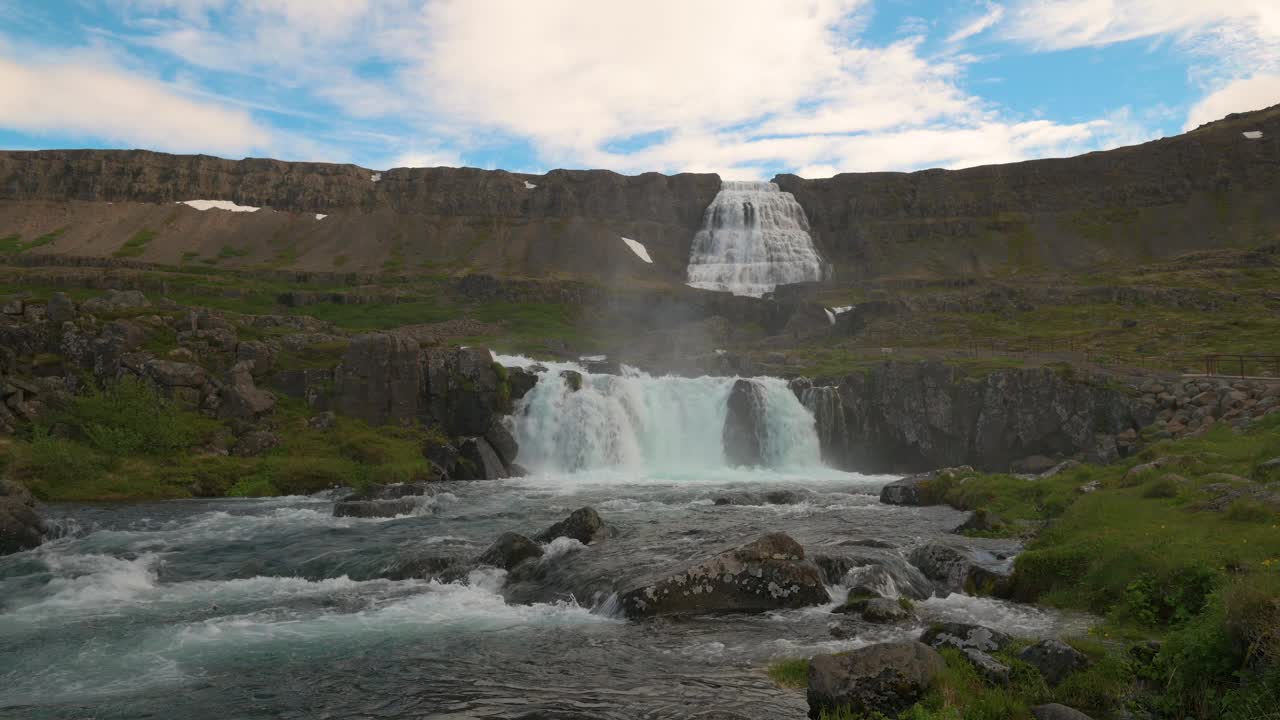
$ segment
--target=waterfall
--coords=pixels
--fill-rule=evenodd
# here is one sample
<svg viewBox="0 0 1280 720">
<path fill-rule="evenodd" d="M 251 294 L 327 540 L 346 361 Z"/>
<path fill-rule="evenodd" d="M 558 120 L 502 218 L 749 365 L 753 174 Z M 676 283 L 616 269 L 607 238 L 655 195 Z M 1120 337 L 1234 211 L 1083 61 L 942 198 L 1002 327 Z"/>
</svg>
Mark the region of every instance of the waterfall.
<svg viewBox="0 0 1280 720">
<path fill-rule="evenodd" d="M 657 473 L 682 473 L 722 469 L 727 466 L 723 437 L 730 393 L 737 378 L 654 376 L 624 367 L 623 375 L 593 374 L 571 363 L 546 363 L 539 369 L 539 383 L 520 401 L 513 415 L 514 433 L 520 447 L 518 462 L 536 472 L 567 472 L 608 468 Z M 781 378 L 752 378 L 764 399 L 764 423 L 761 453 L 764 466 L 775 468 L 819 467 L 820 451 L 813 417 Z M 573 391 L 564 371 L 579 372 L 583 380 L 580 390 Z M 531 360 L 501 356 L 501 364 L 530 366 Z"/>
<path fill-rule="evenodd" d="M 814 386 L 808 380 L 800 379 L 792 383 L 792 389 L 799 398 L 802 404 L 814 417 L 817 435 L 821 450 L 822 459 L 829 464 L 838 467 L 843 465 L 844 455 L 848 434 L 843 402 L 836 387 L 830 386 Z"/>
<path fill-rule="evenodd" d="M 822 280 L 823 264 L 814 247 L 805 213 L 792 194 L 782 192 L 775 183 L 724 181 L 721 189 L 705 212 L 702 229 L 694 238 L 687 273 L 687 283 L 694 287 L 759 297 L 774 290 L 777 285 Z"/>
</svg>

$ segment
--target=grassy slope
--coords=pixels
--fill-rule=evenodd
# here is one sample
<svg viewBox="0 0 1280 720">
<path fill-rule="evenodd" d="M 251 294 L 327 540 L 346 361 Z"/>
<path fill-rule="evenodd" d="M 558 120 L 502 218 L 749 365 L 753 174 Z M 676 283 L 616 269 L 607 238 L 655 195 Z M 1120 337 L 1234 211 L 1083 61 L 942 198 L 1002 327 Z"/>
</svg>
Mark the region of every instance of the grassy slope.
<svg viewBox="0 0 1280 720">
<path fill-rule="evenodd" d="M 1221 428 L 1201 438 L 1153 445 L 1135 460 L 1111 466 L 1083 466 L 1048 479 L 1033 481 L 1006 475 L 977 475 L 934 483 L 931 490 L 938 499 L 960 508 L 994 512 L 1009 522 L 1007 534 L 1035 534 L 1016 564 L 1011 593 L 1018 599 L 1097 613 L 1106 618 L 1092 640 L 1070 640 L 1095 660 L 1094 667 L 1052 690 L 1024 675 L 1009 688 L 992 687 L 977 678 L 960 657 L 948 655 L 948 671 L 919 707 L 903 718 L 1029 718 L 1029 705 L 1054 700 L 1104 717 L 1129 702 L 1178 718 L 1252 718 L 1280 704 L 1280 512 L 1253 499 L 1237 499 L 1218 512 L 1203 508 L 1221 494 L 1222 483 L 1249 489 L 1280 481 L 1280 471 L 1265 472 L 1259 465 L 1280 455 L 1280 416 L 1273 416 L 1243 435 Z M 769 674 L 783 687 L 804 687 L 806 662 L 793 660 L 773 666 Z M 1139 662 L 1124 651 L 1123 641 L 1162 640 L 1163 650 L 1152 662 Z M 1167 466 L 1137 473 L 1133 467 L 1166 458 Z M 1094 482 L 1097 489 L 1084 494 L 1079 489 Z"/>
</svg>

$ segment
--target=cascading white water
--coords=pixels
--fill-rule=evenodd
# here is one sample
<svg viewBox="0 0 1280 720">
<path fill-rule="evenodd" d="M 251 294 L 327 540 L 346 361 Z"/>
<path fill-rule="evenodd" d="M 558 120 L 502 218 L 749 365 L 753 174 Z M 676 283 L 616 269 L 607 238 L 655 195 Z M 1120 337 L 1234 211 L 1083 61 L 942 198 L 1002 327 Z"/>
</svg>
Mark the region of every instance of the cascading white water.
<svg viewBox="0 0 1280 720">
<path fill-rule="evenodd" d="M 687 284 L 693 287 L 758 297 L 775 289 L 778 285 L 822 280 L 823 264 L 814 247 L 805 213 L 792 194 L 781 191 L 775 183 L 767 182 L 724 181 L 721 189 L 704 214 L 703 227 L 694 240 L 687 272 Z"/>
<path fill-rule="evenodd" d="M 538 472 L 565 472 L 612 468 L 660 474 L 723 469 L 727 466 L 722 438 L 730 392 L 737 378 L 653 376 L 627 368 L 624 375 L 591 374 L 573 363 L 545 363 L 537 384 L 520 403 L 513 417 L 520 464 Z M 772 468 L 820 467 L 820 453 L 813 415 L 802 405 L 781 378 L 754 378 L 763 390 L 766 422 L 762 452 L 765 465 Z M 561 372 L 569 369 L 583 376 L 582 389 L 573 392 Z M 498 361 L 508 366 L 533 364 L 526 358 L 500 357 Z"/>
</svg>

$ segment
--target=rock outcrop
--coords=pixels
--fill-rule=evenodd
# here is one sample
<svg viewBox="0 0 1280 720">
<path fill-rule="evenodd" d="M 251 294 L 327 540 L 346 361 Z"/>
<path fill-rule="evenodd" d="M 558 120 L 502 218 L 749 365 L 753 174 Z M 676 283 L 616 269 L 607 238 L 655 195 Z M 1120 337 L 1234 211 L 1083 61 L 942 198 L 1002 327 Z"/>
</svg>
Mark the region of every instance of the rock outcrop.
<svg viewBox="0 0 1280 720">
<path fill-rule="evenodd" d="M 1065 376 L 1046 368 L 997 370 L 983 377 L 967 377 L 962 370 L 936 362 L 886 362 L 865 373 L 849 374 L 836 385 L 841 400 L 843 433 L 831 437 L 823 453 L 842 468 L 864 472 L 922 472 L 935 468 L 968 465 L 986 471 L 1007 471 L 1014 462 L 1031 455 L 1079 456 L 1097 462 L 1110 462 L 1131 452 L 1144 419 L 1128 395 L 1100 381 Z"/>
<path fill-rule="evenodd" d="M 1036 668 L 1051 686 L 1057 686 L 1072 673 L 1086 668 L 1089 664 L 1087 657 L 1066 643 L 1055 639 L 1048 639 L 1039 642 L 1025 648 L 1017 654 L 1018 659 Z"/>
<path fill-rule="evenodd" d="M 566 537 L 579 541 L 585 545 L 604 540 L 610 537 L 612 531 L 604 522 L 597 512 L 592 507 L 584 507 L 576 510 L 565 519 L 551 526 L 537 535 L 535 539 L 540 542 L 547 543 L 561 537 Z"/>
<path fill-rule="evenodd" d="M 29 491 L 23 486 L 12 480 L 0 478 L 0 556 L 34 548 L 43 542 L 48 529 L 43 520 L 34 510 L 34 499 Z"/>
<path fill-rule="evenodd" d="M 922 643 L 938 649 L 950 647 L 965 651 L 971 649 L 987 653 L 1001 651 L 1013 641 L 1012 637 L 1000 631 L 984 626 L 961 623 L 942 623 L 931 626 L 919 639 Z"/>
<path fill-rule="evenodd" d="M 842 654 L 815 656 L 809 663 L 807 696 L 809 707 L 808 717 L 816 720 L 825 712 L 847 709 L 858 715 L 878 713 L 892 717 L 919 701 L 946 666 L 942 656 L 930 647 L 917 642 L 875 644 Z"/>
<path fill-rule="evenodd" d="M 1006 590 L 1012 568 L 1011 562 L 984 551 L 940 543 L 929 543 L 912 550 L 908 557 L 911 563 L 928 578 L 934 581 L 938 593 L 944 596 L 952 592 L 961 592 L 974 595 L 1002 595 Z"/>
<path fill-rule="evenodd" d="M 803 547 L 785 534 L 775 532 L 747 545 L 727 551 L 676 574 L 632 588 L 621 594 L 621 604 L 628 617 L 637 618 L 661 616 L 737 612 L 757 612 L 822 604 L 830 601 L 821 573 L 812 562 L 806 561 Z"/>
<path fill-rule="evenodd" d="M 513 532 L 506 532 L 479 556 L 477 562 L 482 565 L 487 565 L 510 571 L 522 562 L 529 559 L 542 557 L 545 553 L 538 544 L 523 536 Z"/>
<path fill-rule="evenodd" d="M 731 466 L 757 466 L 763 464 L 766 445 L 766 410 L 763 390 L 758 384 L 748 379 L 739 379 L 733 384 L 728 400 L 728 409 L 722 433 L 725 458 Z"/>
</svg>

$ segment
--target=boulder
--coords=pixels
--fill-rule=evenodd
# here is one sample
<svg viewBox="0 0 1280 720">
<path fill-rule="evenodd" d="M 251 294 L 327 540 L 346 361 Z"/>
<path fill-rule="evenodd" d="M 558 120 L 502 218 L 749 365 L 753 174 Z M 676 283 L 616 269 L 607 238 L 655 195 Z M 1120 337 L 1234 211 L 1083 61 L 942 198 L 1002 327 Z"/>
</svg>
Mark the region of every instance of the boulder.
<svg viewBox="0 0 1280 720">
<path fill-rule="evenodd" d="M 940 623 L 932 626 L 922 634 L 919 641 L 934 648 L 952 647 L 961 650 L 975 650 L 988 653 L 1002 650 L 1012 641 L 1012 637 L 1002 632 L 984 626 L 960 623 Z"/>
<path fill-rule="evenodd" d="M 728 400 L 728 408 L 722 432 L 724 452 L 728 463 L 735 466 L 757 466 L 763 464 L 766 439 L 766 413 L 763 390 L 757 383 L 746 379 L 739 379 L 733 385 Z"/>
<path fill-rule="evenodd" d="M 426 482 L 400 482 L 396 483 L 378 484 L 371 485 L 365 489 L 347 496 L 344 500 L 393 500 L 430 495 L 431 491 Z"/>
<path fill-rule="evenodd" d="M 670 576 L 629 589 L 621 594 L 621 604 L 627 616 L 633 618 L 729 612 L 759 612 L 824 604 L 830 601 L 821 573 L 814 563 L 805 560 L 803 548 L 786 534 L 774 532 L 747 545 L 727 551 Z"/>
<path fill-rule="evenodd" d="M 997 685 L 1008 685 L 1011 680 L 1011 667 L 1000 662 L 990 655 L 980 650 L 969 648 L 962 650 L 962 654 L 980 676 L 992 684 Z"/>
<path fill-rule="evenodd" d="M 375 518 L 389 518 L 414 513 L 418 506 L 416 500 L 410 497 L 393 500 L 345 500 L 335 503 L 333 514 L 336 517 Z"/>
<path fill-rule="evenodd" d="M 268 377 L 274 370 L 279 347 L 275 344 L 262 341 L 244 341 L 238 343 L 236 347 L 236 356 L 237 362 L 246 362 L 251 363 L 251 373 L 255 380 L 259 380 Z"/>
<path fill-rule="evenodd" d="M 1017 658 L 1036 668 L 1051 686 L 1057 686 L 1072 673 L 1087 668 L 1090 662 L 1084 655 L 1061 640 L 1046 639 L 1019 651 Z"/>
<path fill-rule="evenodd" d="M 956 534 L 985 533 L 992 533 L 1004 530 L 1008 526 L 999 516 L 984 509 L 980 509 L 970 513 L 965 522 L 955 528 L 952 532 Z"/>
<path fill-rule="evenodd" d="M 19 316 L 23 315 L 26 304 L 24 299 L 20 298 L 9 298 L 0 303 L 0 313 L 7 315 Z"/>
<path fill-rule="evenodd" d="M 569 392 L 576 392 L 582 389 L 584 380 L 583 375 L 577 371 L 569 370 L 562 370 L 559 374 Z"/>
<path fill-rule="evenodd" d="M 12 480 L 0 478 L 0 556 L 34 548 L 43 542 L 48 531 L 46 524 L 34 509 L 34 499 L 26 487 Z"/>
<path fill-rule="evenodd" d="M 1052 459 L 1043 455 L 1032 455 L 1016 461 L 1011 464 L 1011 471 L 1015 473 L 1038 475 L 1053 469 L 1058 464 Z"/>
<path fill-rule="evenodd" d="M 479 564 L 492 566 L 510 571 L 517 565 L 527 559 L 541 557 L 545 554 L 540 546 L 526 537 L 513 532 L 505 532 L 476 560 Z"/>
<path fill-rule="evenodd" d="M 230 372 L 226 384 L 221 391 L 221 402 L 218 409 L 218 416 L 223 419 L 252 422 L 272 412 L 275 407 L 275 398 L 271 393 L 257 387 L 252 374 L 253 362 L 249 361 L 237 362 Z"/>
<path fill-rule="evenodd" d="M 430 349 L 423 353 L 428 375 L 429 412 L 451 436 L 482 436 L 487 432 L 495 417 L 509 412 L 511 404 L 509 386 L 502 366 L 494 362 L 492 354 L 487 348 Z"/>
<path fill-rule="evenodd" d="M 808 716 L 816 720 L 825 712 L 834 712 L 844 708 L 859 716 L 877 713 L 893 717 L 918 702 L 928 690 L 934 680 L 945 668 L 945 661 L 934 649 L 917 642 L 878 643 L 842 654 L 816 656 L 810 662 L 808 674 Z"/>
<path fill-rule="evenodd" d="M 510 397 L 513 402 L 523 399 L 536 385 L 538 381 L 538 375 L 528 369 L 520 367 L 507 367 L 507 374 L 510 391 Z"/>
<path fill-rule="evenodd" d="M 810 496 L 804 492 L 792 490 L 774 490 L 761 493 L 742 491 L 716 497 L 713 502 L 717 506 L 736 505 L 751 506 L 774 505 L 787 505 L 798 504 L 807 500 Z"/>
<path fill-rule="evenodd" d="M 497 454 L 505 466 L 509 467 L 515 461 L 519 448 L 518 444 L 514 437 L 501 418 L 494 417 L 483 437 Z"/>
<path fill-rule="evenodd" d="M 121 291 L 112 289 L 107 291 L 104 295 L 84 301 L 81 305 L 81 310 L 86 313 L 113 313 L 142 308 L 150 307 L 151 303 L 142 292 L 134 290 Z"/>
<path fill-rule="evenodd" d="M 487 440 L 482 437 L 470 437 L 464 439 L 458 449 L 458 457 L 450 477 L 460 480 L 482 480 L 505 479 L 509 476 L 506 466 Z"/>
<path fill-rule="evenodd" d="M 270 431 L 260 429 L 248 431 L 238 438 L 230 454 L 240 457 L 257 457 L 279 446 L 280 440 L 276 434 Z"/>
<path fill-rule="evenodd" d="M 901 600 L 887 598 L 872 598 L 865 601 L 861 611 L 862 619 L 868 622 L 878 624 L 894 624 L 908 621 L 914 617 L 914 613 L 906 607 Z"/>
<path fill-rule="evenodd" d="M 544 543 L 550 542 L 559 537 L 569 537 L 585 544 L 601 541 L 611 536 L 611 530 L 605 524 L 596 511 L 590 507 L 584 507 L 574 511 L 565 519 L 553 525 L 534 537 L 536 541 Z"/>
<path fill-rule="evenodd" d="M 151 359 L 144 363 L 143 370 L 146 376 L 162 388 L 174 388 L 178 387 L 197 388 L 203 387 L 209 379 L 205 370 L 198 365 L 155 359 Z"/>
<path fill-rule="evenodd" d="M 1032 715 L 1036 720 L 1093 720 L 1090 716 L 1067 706 L 1056 703 L 1041 705 L 1030 708 Z"/>
<path fill-rule="evenodd" d="M 909 476 L 885 485 L 882 489 L 880 495 L 880 502 L 884 504 L 907 506 L 925 506 L 939 504 L 930 489 L 930 484 L 936 474 L 932 472 Z"/>
<path fill-rule="evenodd" d="M 1008 580 L 1011 569 L 1008 563 L 978 551 L 940 543 L 931 543 L 916 548 L 909 555 L 910 562 L 922 572 L 924 576 L 935 582 L 942 593 L 963 592 L 974 595 L 989 594 L 1000 594 Z"/>
<path fill-rule="evenodd" d="M 76 313 L 75 303 L 64 293 L 55 291 L 46 305 L 46 315 L 47 321 L 60 328 L 63 322 L 74 320 Z"/>
<path fill-rule="evenodd" d="M 335 429 L 337 422 L 335 413 L 331 411 L 327 411 L 318 414 L 308 419 L 307 424 L 309 428 L 321 431 L 329 431 Z"/>
</svg>

